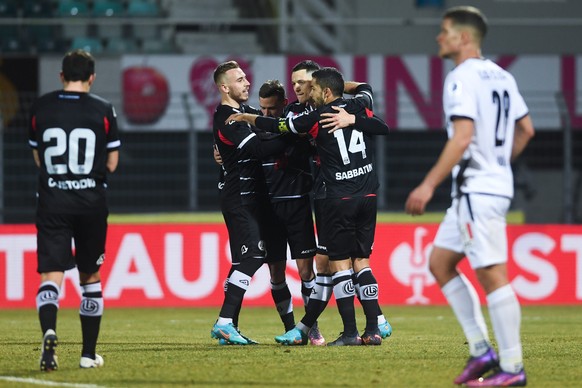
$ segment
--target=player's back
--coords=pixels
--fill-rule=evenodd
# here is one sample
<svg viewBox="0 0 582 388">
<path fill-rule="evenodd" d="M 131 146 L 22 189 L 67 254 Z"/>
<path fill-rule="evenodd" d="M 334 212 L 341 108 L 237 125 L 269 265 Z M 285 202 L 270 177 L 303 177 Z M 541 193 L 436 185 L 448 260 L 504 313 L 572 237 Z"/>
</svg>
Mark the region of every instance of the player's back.
<svg viewBox="0 0 582 388">
<path fill-rule="evenodd" d="M 458 66 L 447 76 L 443 98 L 448 124 L 449 137 L 452 136 L 452 128 L 451 117 L 467 117 L 474 121 L 474 135 L 460 165 L 453 171 L 454 175 L 462 174 L 461 192 L 478 192 L 513 197 L 513 179 L 510 163 L 513 141 L 515 122 L 527 114 L 528 110 L 512 75 L 490 60 L 480 59 L 469 59 Z"/>
<path fill-rule="evenodd" d="M 39 187 L 39 205 L 41 209 L 64 212 L 77 212 L 105 205 L 105 195 L 108 149 L 117 149 L 120 143 L 118 138 L 116 117 L 112 105 L 107 101 L 93 94 L 80 92 L 56 91 L 47 94 L 38 99 L 33 106 L 29 131 L 29 144 L 38 151 L 40 162 Z"/>
<path fill-rule="evenodd" d="M 346 196 L 361 196 L 375 193 L 379 185 L 374 163 L 374 149 L 371 137 L 363 133 L 353 126 L 349 126 L 338 130 L 330 134 L 327 130 L 319 127 L 316 139 L 318 152 L 321 163 L 321 174 L 325 187 L 327 198 L 338 198 Z M 321 108 L 319 113 L 337 113 L 331 106 L 339 106 L 344 108 L 348 113 L 360 116 L 372 115 L 370 103 L 367 99 L 354 98 L 346 99 L 341 98 Z"/>
</svg>

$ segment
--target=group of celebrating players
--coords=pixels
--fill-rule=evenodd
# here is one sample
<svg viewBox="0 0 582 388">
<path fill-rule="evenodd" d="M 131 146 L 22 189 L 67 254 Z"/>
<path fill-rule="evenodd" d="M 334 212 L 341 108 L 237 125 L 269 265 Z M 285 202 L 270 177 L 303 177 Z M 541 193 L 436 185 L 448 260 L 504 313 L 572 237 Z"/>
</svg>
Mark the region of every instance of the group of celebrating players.
<svg viewBox="0 0 582 388">
<path fill-rule="evenodd" d="M 222 343 L 246 345 L 256 343 L 238 330 L 238 317 L 243 297 L 253 275 L 264 262 L 269 264 L 273 299 L 287 332 L 274 340 L 285 345 L 326 344 L 316 322 L 334 293 L 344 327 L 342 336 L 326 345 L 378 345 L 393 331 L 378 306 L 378 285 L 369 265 L 376 222 L 376 191 L 378 187 L 371 136 L 388 134 L 388 126 L 372 113 L 373 99 L 371 86 L 363 83 L 345 82 L 341 73 L 333 68 L 323 68 L 310 60 L 298 63 L 292 70 L 291 78 L 297 101 L 288 105 L 284 88 L 279 81 L 269 80 L 259 90 L 260 111 L 247 105 L 250 85 L 243 70 L 233 61 L 223 63 L 215 70 L 214 79 L 221 94 L 221 100 L 214 117 L 215 158 L 221 163 L 221 207 L 230 237 L 232 265 L 225 287 L 225 300 L 211 335 Z M 295 325 L 291 295 L 285 279 L 287 244 L 296 262 L 301 279 L 306 315 Z M 356 327 L 354 299 L 357 294 L 367 318 L 364 333 L 360 336 Z M 317 245 L 314 233 L 311 194 L 318 234 Z M 343 93 L 354 94 L 354 98 L 344 99 Z M 316 273 L 312 270 L 315 255 Z"/>
</svg>

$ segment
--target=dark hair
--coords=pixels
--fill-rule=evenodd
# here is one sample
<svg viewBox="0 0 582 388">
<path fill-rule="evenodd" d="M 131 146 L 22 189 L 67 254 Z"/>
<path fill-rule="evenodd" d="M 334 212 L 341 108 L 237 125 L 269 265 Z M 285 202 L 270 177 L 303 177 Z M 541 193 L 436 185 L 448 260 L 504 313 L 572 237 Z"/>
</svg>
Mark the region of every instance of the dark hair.
<svg viewBox="0 0 582 388">
<path fill-rule="evenodd" d="M 283 101 L 286 97 L 286 93 L 284 87 L 279 80 L 268 80 L 263 83 L 259 90 L 259 98 L 268 98 L 274 96 L 276 96 L 279 101 Z"/>
<path fill-rule="evenodd" d="M 92 55 L 88 52 L 81 49 L 77 49 L 66 54 L 62 61 L 62 71 L 63 77 L 66 82 L 82 81 L 85 82 L 89 80 L 90 76 L 95 73 L 95 61 Z"/>
<path fill-rule="evenodd" d="M 214 82 L 218 85 L 220 80 L 225 73 L 230 70 L 240 68 L 239 64 L 236 61 L 232 60 L 219 64 L 217 67 L 214 72 L 213 79 L 214 77 Z"/>
<path fill-rule="evenodd" d="M 301 70 L 305 70 L 308 72 L 312 72 L 320 69 L 321 67 L 320 65 L 315 62 L 311 60 L 305 60 L 298 63 L 292 68 L 292 72 L 295 72 Z"/>
<path fill-rule="evenodd" d="M 484 14 L 477 8 L 470 6 L 458 6 L 450 8 L 446 11 L 443 17 L 445 19 L 450 19 L 454 25 L 468 26 L 473 28 L 476 30 L 478 39 L 481 40 L 486 36 L 487 30 L 487 20 Z"/>
<path fill-rule="evenodd" d="M 342 97 L 344 88 L 344 80 L 342 75 L 336 68 L 330 67 L 324 67 L 314 72 L 312 76 L 315 81 L 322 89 L 329 88 L 334 96 Z"/>
</svg>

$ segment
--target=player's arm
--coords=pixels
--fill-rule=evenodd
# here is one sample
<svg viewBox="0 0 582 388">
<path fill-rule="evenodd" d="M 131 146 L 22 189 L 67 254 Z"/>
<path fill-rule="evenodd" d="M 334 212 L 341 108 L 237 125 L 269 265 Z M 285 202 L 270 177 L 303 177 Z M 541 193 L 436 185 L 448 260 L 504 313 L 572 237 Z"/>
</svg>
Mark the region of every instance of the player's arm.
<svg viewBox="0 0 582 388">
<path fill-rule="evenodd" d="M 223 163 L 223 161 L 219 151 L 218 148 L 217 144 L 214 144 L 213 147 L 213 155 L 214 159 L 217 164 L 222 165 Z"/>
<path fill-rule="evenodd" d="M 535 134 L 535 132 L 531 118 L 529 114 L 516 121 L 515 128 L 511 159 L 512 161 L 516 159 L 522 152 L 525 148 L 531 139 Z"/>
<path fill-rule="evenodd" d="M 243 155 L 260 159 L 262 159 L 268 156 L 282 153 L 289 145 L 289 135 L 283 135 L 267 138 L 260 138 L 256 133 L 252 133 L 240 143 L 238 147 Z"/>
<path fill-rule="evenodd" d="M 113 150 L 108 152 L 107 160 L 106 164 L 107 170 L 109 173 L 113 173 L 116 169 L 118 165 L 119 159 L 119 151 L 117 150 Z"/>
<path fill-rule="evenodd" d="M 36 166 L 39 167 L 40 167 L 40 161 L 39 154 L 37 149 L 33 149 L 32 152 L 34 161 Z"/>
<path fill-rule="evenodd" d="M 357 88 L 360 86 L 366 84 L 364 83 L 352 81 L 345 81 L 344 84 L 344 93 L 347 94 L 353 95 L 357 93 Z"/>
<path fill-rule="evenodd" d="M 474 124 L 472 119 L 464 118 L 458 118 L 453 121 L 454 133 L 452 137 L 446 143 L 436 163 L 424 178 L 420 185 L 415 188 L 409 195 L 405 204 L 405 209 L 407 213 L 414 215 L 419 215 L 423 214 L 426 206 L 431 199 L 437 186 L 450 174 L 453 168 L 461 159 L 465 151 L 471 142 L 474 131 Z"/>
<path fill-rule="evenodd" d="M 389 132 L 389 128 L 385 122 L 368 110 L 368 115 L 366 116 L 357 115 L 348 113 L 344 108 L 336 106 L 331 107 L 339 113 L 322 113 L 321 117 L 325 118 L 319 121 L 323 128 L 329 129 L 327 133 L 332 133 L 339 129 L 350 126 L 354 126 L 358 130 L 364 133 L 372 135 L 387 135 Z"/>
</svg>

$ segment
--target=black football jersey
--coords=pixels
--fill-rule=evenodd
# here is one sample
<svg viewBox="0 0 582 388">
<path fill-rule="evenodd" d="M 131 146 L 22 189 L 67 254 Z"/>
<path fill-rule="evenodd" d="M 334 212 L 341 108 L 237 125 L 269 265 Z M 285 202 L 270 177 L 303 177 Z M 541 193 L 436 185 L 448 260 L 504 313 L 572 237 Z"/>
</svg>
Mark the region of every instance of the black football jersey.
<svg viewBox="0 0 582 388">
<path fill-rule="evenodd" d="M 299 198 L 309 195 L 312 189 L 313 183 L 311 168 L 311 157 L 314 152 L 314 147 L 308 137 L 297 137 L 287 148 L 283 153 L 263 159 L 263 168 L 271 201 L 275 202 Z M 293 103 L 286 106 L 282 117 L 291 117 L 299 113 L 312 110 L 308 105 L 296 103 Z"/>
<path fill-rule="evenodd" d="M 340 98 L 313 111 L 297 115 L 275 123 L 279 129 L 283 128 L 295 133 L 308 133 L 315 139 L 320 162 L 320 171 L 321 183 L 324 187 L 325 194 L 321 194 L 319 198 L 339 198 L 375 194 L 379 185 L 374 160 L 374 144 L 370 135 L 364 133 L 352 126 L 330 133 L 319 126 L 320 114 L 328 112 L 335 113 L 331 106 L 342 106 L 347 112 L 358 116 L 373 117 L 372 107 L 373 103 L 371 86 L 362 83 L 356 90 L 356 97 L 348 99 Z M 261 125 L 265 123 L 257 119 L 257 124 Z M 276 129 L 270 126 L 271 130 Z"/>
<path fill-rule="evenodd" d="M 43 95 L 32 105 L 29 123 L 29 145 L 38 151 L 40 166 L 38 186 L 38 205 L 40 210 L 61 213 L 81 213 L 93 211 L 98 208 L 106 207 L 107 169 L 106 165 L 108 153 L 120 147 L 116 114 L 111 103 L 91 93 L 71 92 L 60 90 Z"/>
<path fill-rule="evenodd" d="M 282 152 L 290 143 L 285 138 L 293 138 L 274 134 L 256 133 L 248 123 L 242 122 L 232 122 L 226 123 L 226 119 L 232 114 L 239 113 L 247 113 L 260 114 L 260 111 L 242 103 L 238 109 L 226 105 L 220 104 L 216 109 L 214 114 L 213 133 L 215 143 L 223 160 L 224 174 L 224 183 L 221 193 L 221 200 L 224 208 L 233 208 L 243 204 L 252 203 L 258 199 L 265 198 L 268 193 L 262 168 L 262 159 L 270 155 Z"/>
</svg>

